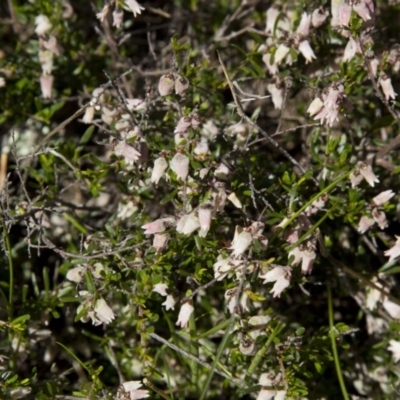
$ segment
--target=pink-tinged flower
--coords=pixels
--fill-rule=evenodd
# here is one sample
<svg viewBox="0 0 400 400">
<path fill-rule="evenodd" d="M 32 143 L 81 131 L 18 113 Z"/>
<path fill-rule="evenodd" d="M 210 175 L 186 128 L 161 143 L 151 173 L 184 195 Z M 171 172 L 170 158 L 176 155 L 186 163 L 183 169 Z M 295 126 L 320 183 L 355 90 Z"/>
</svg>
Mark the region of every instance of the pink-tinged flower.
<svg viewBox="0 0 400 400">
<path fill-rule="evenodd" d="M 395 194 L 392 190 L 387 190 L 383 192 L 373 198 L 372 203 L 373 206 L 380 206 L 384 204 L 390 200 Z"/>
<path fill-rule="evenodd" d="M 212 218 L 212 214 L 213 210 L 211 209 L 213 208 L 208 205 L 204 205 L 206 206 L 201 206 L 198 211 L 198 216 L 200 227 L 199 236 L 204 238 L 207 234 L 210 228 Z"/>
<path fill-rule="evenodd" d="M 111 8 L 111 4 L 107 3 L 106 3 L 100 12 L 96 14 L 96 18 L 100 20 L 101 22 L 105 22 L 104 21 L 107 17 Z"/>
<path fill-rule="evenodd" d="M 290 51 L 290 47 L 288 47 L 284 44 L 281 44 L 277 49 L 274 55 L 274 63 L 275 65 L 279 65 L 289 53 Z"/>
<path fill-rule="evenodd" d="M 299 25 L 296 31 L 296 32 L 304 37 L 306 37 L 309 35 L 309 31 L 311 22 L 311 13 L 309 16 L 305 11 L 302 15 Z"/>
<path fill-rule="evenodd" d="M 60 55 L 60 48 L 59 48 L 57 39 L 54 35 L 50 35 L 47 39 L 48 40 L 41 39 L 41 43 L 45 49 L 49 51 L 53 54 L 56 55 Z"/>
<path fill-rule="evenodd" d="M 180 328 L 185 328 L 187 325 L 190 317 L 194 310 L 194 307 L 189 302 L 185 302 L 181 307 L 176 325 L 182 327 Z"/>
<path fill-rule="evenodd" d="M 128 164 L 133 165 L 135 161 L 139 160 L 139 159 L 141 155 L 137 150 L 124 140 L 123 141 L 119 141 L 119 143 L 115 146 L 114 150 L 114 154 L 117 156 L 122 156 L 125 158 L 125 162 Z"/>
<path fill-rule="evenodd" d="M 379 226 L 382 230 L 388 227 L 388 222 L 385 213 L 382 211 L 377 210 L 379 209 L 374 208 L 372 211 L 372 215 L 374 220 Z"/>
<path fill-rule="evenodd" d="M 373 0 L 353 0 L 353 8 L 356 13 L 365 21 L 367 21 L 371 19 L 374 12 L 374 9 Z"/>
<path fill-rule="evenodd" d="M 167 228 L 173 225 L 175 221 L 175 219 L 171 217 L 167 218 L 162 218 L 146 224 L 140 228 L 145 229 L 144 235 L 145 234 L 147 235 L 152 234 L 156 234 L 164 232 Z"/>
<path fill-rule="evenodd" d="M 44 15 L 39 15 L 35 17 L 35 26 L 36 24 L 35 33 L 39 36 L 41 36 L 47 33 L 51 30 L 52 26 L 48 17 Z"/>
<path fill-rule="evenodd" d="M 395 245 L 388 250 L 387 249 L 384 253 L 386 257 L 387 255 L 389 258 L 390 256 L 389 261 L 392 261 L 400 255 L 400 236 L 396 236 L 397 239 Z"/>
<path fill-rule="evenodd" d="M 113 319 L 114 321 L 115 316 L 112 310 L 107 304 L 104 299 L 100 298 L 96 302 L 94 309 L 96 318 L 101 322 L 97 323 L 93 322 L 95 326 L 101 323 L 109 324 Z"/>
<path fill-rule="evenodd" d="M 161 295 L 162 296 L 167 296 L 168 294 L 167 289 L 168 291 L 168 286 L 164 283 L 159 283 L 155 285 L 154 286 L 152 291 L 157 293 Z"/>
<path fill-rule="evenodd" d="M 182 233 L 183 234 L 188 235 L 194 232 L 199 228 L 200 228 L 200 223 L 198 217 L 193 213 L 187 215 L 183 215 L 178 222 L 177 225 L 176 229 L 178 233 Z"/>
<path fill-rule="evenodd" d="M 350 61 L 354 56 L 357 53 L 362 54 L 359 42 L 355 40 L 351 35 L 347 44 L 344 51 L 343 60 L 345 62 Z"/>
<path fill-rule="evenodd" d="M 386 100 L 393 99 L 397 96 L 397 93 L 395 93 L 391 82 L 391 78 L 386 74 L 382 74 L 379 80 L 380 85 L 385 96 Z"/>
<path fill-rule="evenodd" d="M 325 10 L 322 6 L 317 9 L 313 11 L 311 21 L 313 27 L 317 28 L 321 26 L 325 21 L 329 15 L 329 11 Z"/>
<path fill-rule="evenodd" d="M 85 110 L 84 117 L 83 115 L 82 122 L 86 124 L 90 124 L 93 121 L 94 117 L 95 111 L 94 107 L 88 106 Z"/>
<path fill-rule="evenodd" d="M 305 213 L 308 216 L 315 214 L 324 207 L 327 200 L 328 200 L 328 197 L 325 193 L 318 198 L 315 200 L 314 200 L 312 204 L 306 208 Z"/>
<path fill-rule="evenodd" d="M 188 88 L 189 87 L 189 83 L 188 79 L 178 74 L 175 77 L 175 84 L 174 82 L 175 93 L 179 95 L 183 94 Z"/>
<path fill-rule="evenodd" d="M 134 15 L 134 17 L 137 17 L 137 14 L 141 14 L 142 10 L 145 10 L 145 8 L 139 5 L 139 3 L 135 0 L 125 0 L 126 5 L 130 8 Z"/>
<path fill-rule="evenodd" d="M 53 88 L 54 77 L 51 75 L 42 75 L 40 78 L 40 85 L 43 98 L 51 98 L 52 96 L 52 86 Z"/>
<path fill-rule="evenodd" d="M 175 84 L 175 79 L 173 73 L 168 73 L 166 74 L 161 76 L 160 80 L 159 81 L 158 89 L 161 96 L 165 96 L 171 94 Z"/>
<path fill-rule="evenodd" d="M 139 389 L 143 386 L 141 382 L 139 381 L 127 381 L 129 382 L 124 382 L 122 385 L 125 392 L 129 393 L 129 400 L 137 400 L 149 397 L 149 394 L 147 390 L 143 390 Z"/>
<path fill-rule="evenodd" d="M 392 351 L 392 356 L 395 362 L 398 362 L 400 359 L 400 341 L 392 340 L 390 340 L 389 343 L 388 349 L 391 353 Z"/>
<path fill-rule="evenodd" d="M 312 62 L 313 59 L 316 59 L 316 57 L 308 41 L 309 40 L 305 40 L 301 42 L 300 43 L 298 49 L 304 57 L 306 59 L 306 63 Z"/>
<path fill-rule="evenodd" d="M 266 66 L 268 71 L 271 75 L 273 75 L 277 74 L 278 70 L 278 66 L 274 63 L 275 64 L 271 64 L 271 55 L 268 51 L 268 53 L 264 54 L 262 58 L 262 59 Z"/>
<path fill-rule="evenodd" d="M 302 263 L 301 270 L 304 275 L 309 274 L 311 273 L 312 269 L 316 256 L 316 255 L 315 251 L 306 249 L 302 252 Z"/>
<path fill-rule="evenodd" d="M 67 279 L 73 282 L 78 283 L 81 281 L 85 272 L 85 268 L 81 266 L 78 266 L 69 270 L 66 276 Z"/>
<path fill-rule="evenodd" d="M 360 171 L 356 170 L 352 172 L 349 177 L 351 182 L 352 188 L 353 188 L 357 186 L 361 183 L 363 179 L 363 175 L 361 175 Z"/>
<path fill-rule="evenodd" d="M 126 99 L 126 103 L 127 107 L 130 111 L 137 111 L 146 109 L 146 101 L 141 99 L 135 98 L 131 99 Z"/>
<path fill-rule="evenodd" d="M 271 7 L 267 10 L 266 15 L 266 27 L 265 32 L 268 33 L 274 33 L 275 24 L 280 12 L 277 8 L 273 7 Z"/>
<path fill-rule="evenodd" d="M 162 304 L 166 309 L 167 311 L 172 309 L 173 311 L 177 302 L 173 295 L 167 295 L 166 299 Z"/>
<path fill-rule="evenodd" d="M 248 248 L 251 244 L 253 239 L 251 233 L 250 233 L 245 230 L 244 230 L 239 233 L 237 232 L 239 231 L 238 226 L 235 231 L 235 235 L 230 248 L 228 249 L 234 250 L 232 254 L 235 258 L 243 254 Z"/>
<path fill-rule="evenodd" d="M 277 391 L 275 395 L 274 400 L 284 400 L 286 399 L 287 391 L 285 390 L 281 390 Z"/>
<path fill-rule="evenodd" d="M 191 127 L 194 129 L 196 129 L 200 127 L 201 123 L 201 119 L 199 115 L 197 114 L 192 114 L 191 117 Z"/>
<path fill-rule="evenodd" d="M 350 21 L 351 13 L 351 9 L 352 11 L 351 5 L 347 4 L 345 0 L 343 4 L 339 7 L 339 18 L 340 26 L 348 26 Z M 331 2 L 333 3 L 335 0 Z"/>
<path fill-rule="evenodd" d="M 212 120 L 208 120 L 203 126 L 201 131 L 200 133 L 202 137 L 203 138 L 209 141 L 213 141 L 219 134 L 220 132 L 218 128 Z M 193 125 L 193 120 L 192 123 Z"/>
<path fill-rule="evenodd" d="M 284 94 L 284 90 L 281 86 L 274 83 L 270 83 L 268 84 L 267 85 L 267 90 L 270 92 L 273 104 L 274 104 L 275 109 L 281 109 L 283 104 Z"/>
<path fill-rule="evenodd" d="M 362 216 L 359 222 L 357 230 L 362 234 L 366 232 L 370 227 L 374 225 L 375 221 L 371 218 L 367 216 Z"/>
<path fill-rule="evenodd" d="M 380 62 L 378 58 L 374 56 L 373 57 L 373 58 L 369 60 L 373 76 L 376 77 L 377 75 L 378 67 Z"/>
<path fill-rule="evenodd" d="M 324 104 L 320 98 L 318 97 L 316 97 L 311 103 L 307 110 L 307 112 L 310 116 L 311 117 L 319 113 L 322 109 L 324 105 Z"/>
<path fill-rule="evenodd" d="M 184 116 L 186 117 L 181 117 L 174 131 L 174 133 L 186 133 L 191 126 L 192 124 L 192 120 L 190 116 Z"/>
<path fill-rule="evenodd" d="M 121 27 L 123 24 L 123 11 L 117 9 L 113 11 L 112 15 L 113 19 L 113 24 L 111 24 L 117 28 L 117 29 Z"/>
<path fill-rule="evenodd" d="M 153 247 L 155 247 L 157 253 L 160 253 L 165 247 L 168 241 L 168 236 L 163 234 L 155 234 L 153 240 Z"/>
<path fill-rule="evenodd" d="M 63 6 L 62 14 L 62 18 L 67 19 L 71 18 L 74 13 L 74 12 L 73 8 L 69 2 L 65 0 L 65 1 L 62 2 L 62 8 Z"/>
<path fill-rule="evenodd" d="M 235 207 L 240 209 L 242 208 L 242 204 L 233 191 L 228 197 L 227 199 L 232 202 L 232 203 Z"/>
<path fill-rule="evenodd" d="M 152 172 L 152 174 L 150 180 L 153 183 L 158 184 L 161 177 L 163 177 L 168 167 L 168 163 L 164 157 L 160 157 L 155 160 L 154 165 Z"/>
<path fill-rule="evenodd" d="M 379 180 L 374 173 L 372 169 L 371 165 L 363 162 L 358 162 L 357 165 L 359 169 L 359 171 L 363 177 L 368 183 L 370 186 L 374 187 L 374 184 L 379 182 Z"/>
<path fill-rule="evenodd" d="M 310 245 L 308 246 L 296 247 L 290 251 L 288 255 L 289 259 L 293 256 L 294 258 L 291 265 L 296 265 L 302 262 L 301 270 L 303 274 L 307 274 L 311 273 L 312 267 L 316 257 L 316 253 L 315 252 Z"/>
<path fill-rule="evenodd" d="M 176 174 L 178 178 L 184 181 L 185 181 L 188 175 L 189 171 L 189 161 L 188 157 L 180 153 L 176 153 L 171 161 L 170 166 L 172 171 Z"/>
<path fill-rule="evenodd" d="M 283 267 L 279 266 L 274 268 L 263 275 L 259 275 L 259 278 L 264 279 L 264 283 L 275 282 L 275 283 L 270 293 L 273 293 L 273 297 L 280 297 L 281 293 L 290 285 L 291 273 L 291 267 Z"/>
</svg>

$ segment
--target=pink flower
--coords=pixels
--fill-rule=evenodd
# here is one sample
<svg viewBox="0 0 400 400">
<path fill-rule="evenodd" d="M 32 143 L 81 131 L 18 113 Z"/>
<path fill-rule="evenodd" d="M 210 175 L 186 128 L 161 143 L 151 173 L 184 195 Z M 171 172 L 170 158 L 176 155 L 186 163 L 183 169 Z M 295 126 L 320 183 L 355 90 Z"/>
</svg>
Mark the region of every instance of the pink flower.
<svg viewBox="0 0 400 400">
<path fill-rule="evenodd" d="M 149 394 L 147 390 L 139 390 L 139 388 L 143 386 L 141 382 L 139 381 L 127 381 L 129 382 L 124 382 L 122 385 L 125 392 L 129 393 L 129 400 L 137 400 L 149 397 Z"/>
<path fill-rule="evenodd" d="M 311 22 L 313 26 L 313 27 L 317 28 L 321 26 L 325 21 L 329 15 L 329 11 L 325 10 L 322 6 L 317 9 L 313 11 L 312 16 Z"/>
<path fill-rule="evenodd" d="M 184 155 L 180 153 L 176 153 L 172 160 L 171 161 L 170 166 L 172 171 L 176 174 L 178 178 L 184 181 L 185 181 L 188 175 L 189 171 L 189 158 Z"/>
<path fill-rule="evenodd" d="M 370 186 L 374 187 L 374 183 L 378 183 L 380 181 L 379 180 L 374 173 L 370 164 L 366 164 L 365 162 L 358 162 L 357 165 L 359 169 L 359 171 L 363 177 L 368 183 Z"/>
<path fill-rule="evenodd" d="M 372 210 L 372 214 L 374 221 L 378 224 L 381 229 L 385 229 L 388 225 L 388 222 L 385 213 L 382 211 L 377 210 L 376 208 Z"/>
<path fill-rule="evenodd" d="M 309 35 L 309 31 L 311 20 L 311 14 L 309 15 L 305 12 L 303 12 L 300 22 L 300 23 L 296 31 L 296 32 L 304 37 L 306 37 Z"/>
<path fill-rule="evenodd" d="M 374 12 L 374 8 L 373 1 L 371 0 L 353 0 L 353 8 L 356 13 L 365 21 L 367 21 L 371 19 Z"/>
<path fill-rule="evenodd" d="M 159 81 L 158 89 L 161 96 L 164 96 L 169 95 L 172 91 L 174 87 L 175 83 L 175 79 L 173 73 L 168 73 L 166 74 L 161 76 L 160 80 Z"/>
<path fill-rule="evenodd" d="M 354 56 L 357 53 L 361 54 L 361 50 L 359 42 L 355 40 L 354 39 L 351 35 L 349 38 L 349 40 L 344 51 L 343 60 L 344 61 L 346 62 L 351 60 Z"/>
<path fill-rule="evenodd" d="M 40 85 L 43 98 L 51 98 L 52 96 L 52 86 L 53 88 L 54 77 L 51 75 L 42 75 L 40 78 Z"/>
<path fill-rule="evenodd" d="M 178 74 L 175 77 L 175 83 L 174 85 L 175 89 L 175 93 L 179 95 L 183 94 L 188 88 L 189 87 L 189 83 L 188 79 Z"/>
<path fill-rule="evenodd" d="M 309 242 L 306 246 L 302 245 L 291 250 L 288 255 L 290 260 L 292 255 L 294 258 L 291 265 L 295 265 L 300 263 L 301 260 L 302 264 L 301 270 L 303 274 L 307 274 L 311 273 L 311 270 L 316 257 L 316 254 Z"/>
<path fill-rule="evenodd" d="M 345 0 L 343 4 L 339 7 L 339 16 L 340 26 L 348 26 L 350 21 L 351 13 L 351 6 L 345 2 L 347 1 Z M 333 0 L 332 4 L 334 2 Z"/>
<path fill-rule="evenodd" d="M 187 325 L 190 317 L 194 310 L 194 307 L 189 302 L 185 302 L 181 307 L 176 325 L 182 327 L 180 328 L 185 328 Z"/>
<path fill-rule="evenodd" d="M 141 11 L 145 9 L 144 7 L 140 6 L 138 2 L 135 0 L 125 0 L 127 6 L 130 8 L 134 15 L 134 17 L 137 17 L 137 14 L 141 14 Z"/>
<path fill-rule="evenodd" d="M 178 120 L 178 124 L 176 127 L 174 131 L 174 133 L 186 133 L 191 126 L 192 125 L 192 121 L 191 117 L 187 116 L 180 118 L 179 122 Z"/>
<path fill-rule="evenodd" d="M 363 178 L 363 177 L 360 172 L 361 171 L 356 170 L 355 171 L 351 173 L 349 177 L 351 182 L 352 188 L 356 187 L 357 186 L 362 182 Z"/>
<path fill-rule="evenodd" d="M 152 234 L 156 234 L 164 232 L 166 229 L 174 224 L 175 220 L 175 219 L 170 217 L 168 218 L 162 218 L 146 224 L 140 228 L 145 229 L 144 235 L 145 234 L 147 235 Z"/>
<path fill-rule="evenodd" d="M 357 230 L 362 234 L 366 232 L 370 227 L 374 225 L 375 221 L 371 218 L 367 216 L 362 216 L 359 222 Z"/>
<path fill-rule="evenodd" d="M 226 277 L 228 273 L 237 267 L 241 265 L 243 261 L 239 260 L 233 260 L 231 257 L 223 258 L 220 254 L 217 259 L 217 261 L 213 266 L 215 279 L 219 280 L 219 281 Z"/>
<path fill-rule="evenodd" d="M 123 141 L 119 141 L 119 143 L 115 146 L 114 150 L 114 154 L 117 156 L 122 156 L 125 158 L 125 162 L 128 164 L 133 165 L 135 161 L 139 160 L 139 159 L 141 155 L 137 150 L 124 140 Z"/>
<path fill-rule="evenodd" d="M 113 24 L 111 24 L 117 28 L 117 29 L 121 27 L 123 24 L 123 11 L 121 10 L 115 9 L 112 14 L 113 18 Z"/>
<path fill-rule="evenodd" d="M 396 236 L 397 239 L 395 245 L 391 248 L 388 250 L 387 250 L 384 252 L 385 256 L 390 256 L 389 261 L 392 261 L 400 255 L 400 236 Z"/>
<path fill-rule="evenodd" d="M 391 199 L 395 194 L 392 190 L 387 190 L 383 192 L 373 198 L 372 203 L 373 206 L 380 206 L 382 205 Z"/>
<path fill-rule="evenodd" d="M 126 103 L 127 107 L 130 111 L 137 111 L 146 109 L 146 101 L 138 98 L 134 98 L 132 99 L 126 99 Z"/>
<path fill-rule="evenodd" d="M 155 234 L 153 240 L 153 247 L 155 247 L 157 253 L 159 253 L 165 248 L 166 244 L 168 241 L 168 236 L 163 234 Z"/>
<path fill-rule="evenodd" d="M 266 30 L 265 28 L 266 33 L 273 33 L 273 29 L 274 31 L 276 21 L 280 13 L 279 9 L 278 9 L 274 7 L 270 7 L 267 11 L 266 14 Z"/>
</svg>

